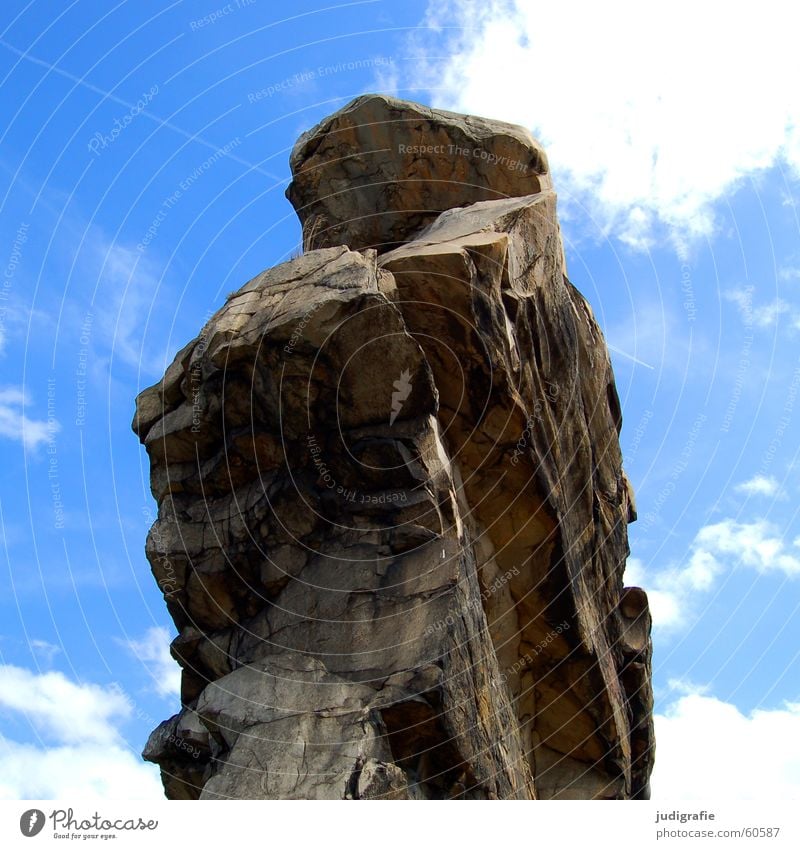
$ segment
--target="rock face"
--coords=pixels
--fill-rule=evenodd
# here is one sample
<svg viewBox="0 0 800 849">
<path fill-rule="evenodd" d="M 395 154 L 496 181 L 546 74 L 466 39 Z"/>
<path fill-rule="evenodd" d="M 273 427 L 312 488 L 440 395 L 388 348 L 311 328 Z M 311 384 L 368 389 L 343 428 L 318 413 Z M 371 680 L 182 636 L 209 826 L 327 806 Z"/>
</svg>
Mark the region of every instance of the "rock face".
<svg viewBox="0 0 800 849">
<path fill-rule="evenodd" d="M 481 201 L 526 196 L 552 188 L 545 153 L 527 130 L 515 125 L 437 110 L 382 95 L 366 95 L 357 99 L 300 137 L 290 156 L 293 179 L 286 194 L 303 223 L 304 243 L 309 248 L 345 245 L 354 251 L 373 247 L 381 254 L 414 238 L 422 227 L 433 222 L 440 212 Z"/>
<path fill-rule="evenodd" d="M 160 383 L 139 395 L 133 427 L 147 448 L 159 514 L 147 540 L 147 555 L 179 633 L 171 650 L 183 669 L 181 711 L 154 730 L 143 756 L 159 764 L 169 798 L 502 798 L 646 798 L 653 757 L 650 619 L 644 591 L 622 586 L 628 523 L 636 514 L 619 449 L 620 408 L 605 344 L 588 304 L 566 278 L 561 239 L 544 154 L 523 129 L 375 96 L 359 98 L 300 139 L 291 157 L 295 180 L 288 192 L 304 223 L 324 215 L 316 249 L 263 273 L 234 294 L 175 360 Z M 530 164 L 527 172 L 445 155 L 398 156 L 399 138 L 433 146 L 461 139 Z"/>
</svg>

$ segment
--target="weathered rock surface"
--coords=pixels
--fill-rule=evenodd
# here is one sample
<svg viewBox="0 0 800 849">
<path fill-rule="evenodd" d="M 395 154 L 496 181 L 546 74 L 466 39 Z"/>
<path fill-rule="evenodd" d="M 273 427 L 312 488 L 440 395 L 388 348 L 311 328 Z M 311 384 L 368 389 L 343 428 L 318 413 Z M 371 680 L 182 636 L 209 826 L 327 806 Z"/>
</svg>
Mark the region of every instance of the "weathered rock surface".
<svg viewBox="0 0 800 849">
<path fill-rule="evenodd" d="M 355 251 L 374 247 L 380 254 L 407 241 L 444 211 L 479 201 L 526 196 L 552 187 L 545 152 L 526 129 L 515 125 L 438 110 L 383 95 L 362 95 L 300 137 L 291 154 L 290 163 L 293 179 L 286 193 L 303 223 L 304 243 L 310 248 L 344 245 Z"/>
<path fill-rule="evenodd" d="M 134 428 L 147 448 L 159 516 L 148 537 L 147 554 L 179 633 L 171 649 L 183 669 L 182 710 L 153 732 L 144 756 L 160 765 L 167 795 L 173 798 L 632 798 L 646 796 L 653 755 L 650 620 L 644 591 L 622 586 L 628 522 L 636 516 L 619 449 L 620 410 L 606 347 L 588 304 L 567 280 L 553 192 L 541 185 L 517 198 L 496 187 L 496 169 L 469 178 L 502 199 L 479 200 L 466 194 L 422 230 L 414 193 L 396 196 L 384 234 L 359 225 L 358 199 L 325 208 L 351 228 L 350 245 L 404 243 L 385 253 L 328 246 L 267 271 L 236 292 L 174 361 L 160 383 L 138 396 Z M 317 161 L 329 185 L 348 183 L 347 156 L 382 146 L 359 132 L 337 133 L 363 109 L 380 126 L 400 115 L 428 114 L 415 133 L 440 124 L 451 134 L 485 131 L 484 145 L 524 136 L 524 131 L 383 98 L 362 98 L 301 139 L 292 163 Z M 377 167 L 382 175 L 407 173 L 403 158 L 384 154 Z M 424 185 L 431 210 L 454 202 L 435 185 Z M 327 187 L 306 181 L 304 202 Z"/>
</svg>

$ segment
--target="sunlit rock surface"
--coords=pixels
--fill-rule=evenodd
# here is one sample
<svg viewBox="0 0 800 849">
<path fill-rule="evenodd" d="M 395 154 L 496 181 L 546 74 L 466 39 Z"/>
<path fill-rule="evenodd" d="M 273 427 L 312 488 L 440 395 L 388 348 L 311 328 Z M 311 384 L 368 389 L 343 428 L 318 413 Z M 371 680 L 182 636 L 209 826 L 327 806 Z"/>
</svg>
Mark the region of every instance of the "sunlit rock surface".
<svg viewBox="0 0 800 849">
<path fill-rule="evenodd" d="M 314 250 L 259 275 L 236 292 L 176 358 L 161 382 L 139 395 L 134 426 L 150 457 L 152 490 L 160 511 L 147 541 L 147 555 L 179 634 L 171 649 L 183 669 L 182 710 L 152 733 L 144 755 L 159 765 L 170 798 L 493 799 L 646 797 L 653 756 L 650 619 L 644 591 L 622 586 L 629 523 L 636 514 L 619 447 L 620 409 L 605 342 L 587 303 L 568 280 L 545 156 L 525 129 L 439 111 L 385 97 L 361 97 L 299 139 L 292 156 L 294 182 L 289 191 Z M 400 144 L 426 148 L 458 143 L 495 153 L 489 157 L 397 152 Z"/>
</svg>

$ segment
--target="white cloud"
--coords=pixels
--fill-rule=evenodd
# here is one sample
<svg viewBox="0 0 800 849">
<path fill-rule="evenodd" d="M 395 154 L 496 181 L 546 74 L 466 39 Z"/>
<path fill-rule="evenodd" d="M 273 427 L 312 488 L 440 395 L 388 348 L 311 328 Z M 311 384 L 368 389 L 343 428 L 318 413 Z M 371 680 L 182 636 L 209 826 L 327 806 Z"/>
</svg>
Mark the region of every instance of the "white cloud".
<svg viewBox="0 0 800 849">
<path fill-rule="evenodd" d="M 655 717 L 657 748 L 652 783 L 652 797 L 657 800 L 758 799 L 796 799 L 800 794 L 800 704 L 788 704 L 778 709 L 757 709 L 748 714 L 731 704 L 707 694 L 707 689 L 682 685 L 673 688 L 684 694 Z"/>
<path fill-rule="evenodd" d="M 20 713 L 38 733 L 48 738 L 101 744 L 113 742 L 117 737 L 116 721 L 128 718 L 132 712 L 129 699 L 116 687 L 102 687 L 92 683 L 80 684 L 71 681 L 59 672 L 36 673 L 14 665 L 2 665 L 0 669 L 0 708 Z"/>
<path fill-rule="evenodd" d="M 126 744 L 118 726 L 132 715 L 132 703 L 119 688 L 72 682 L 60 672 L 37 673 L 11 665 L 0 665 L 0 711 L 26 721 L 39 739 L 49 741 L 46 746 L 20 742 L 0 734 L 0 749 L 4 766 L 0 779 L 0 799 L 61 798 L 80 800 L 104 798 L 164 798 L 156 768 L 143 762 Z"/>
<path fill-rule="evenodd" d="M 669 629 L 677 627 L 683 624 L 683 593 L 677 593 L 674 588 L 668 588 L 669 582 L 663 579 L 662 575 L 655 572 L 649 576 L 641 560 L 631 557 L 627 562 L 624 577 L 624 583 L 629 586 L 639 586 L 646 589 L 654 627 Z"/>
<path fill-rule="evenodd" d="M 81 255 L 81 273 L 94 283 L 95 293 L 92 303 L 91 341 L 102 363 L 113 352 L 114 361 L 151 375 L 162 374 L 171 359 L 169 355 L 176 346 L 168 340 L 172 318 L 168 311 L 176 301 L 167 297 L 164 277 L 149 254 L 138 251 L 135 246 L 111 240 L 100 229 L 91 229 L 86 236 Z M 80 327 L 84 315 L 75 310 L 74 324 Z"/>
<path fill-rule="evenodd" d="M 765 520 L 738 523 L 731 518 L 705 527 L 696 535 L 695 544 L 698 550 L 707 550 L 719 555 L 725 555 L 733 561 L 762 573 L 774 571 L 779 571 L 790 577 L 800 574 L 800 560 L 788 551 L 786 544 L 775 526 Z"/>
<path fill-rule="evenodd" d="M 84 801 L 106 799 L 164 799 L 163 790 L 156 767 L 143 762 L 130 750 L 117 745 L 100 745 L 95 743 L 78 745 L 64 745 L 46 749 L 9 740 L 0 735 L 0 749 L 4 768 L 0 776 L 0 799 L 65 799 L 71 801 Z"/>
<path fill-rule="evenodd" d="M 46 421 L 31 419 L 24 413 L 24 407 L 31 405 L 31 400 L 22 389 L 14 387 L 8 387 L 0 390 L 0 437 L 4 437 L 22 442 L 28 450 L 34 450 L 40 445 L 44 443 L 61 428 L 59 424 L 53 417 Z"/>
<path fill-rule="evenodd" d="M 800 74 L 800 56 L 794 44 L 799 12 L 792 6 L 767 0 L 756 16 L 745 1 L 699 3 L 683 0 L 657 5 L 625 0 L 602 4 L 591 0 L 551 3 L 516 0 L 430 0 L 424 24 L 430 30 L 418 40 L 408 89 L 429 91 L 435 105 L 528 125 L 546 146 L 563 197 L 574 194 L 606 229 L 639 246 L 646 244 L 654 222 L 659 221 L 685 235 L 708 234 L 712 229 L 711 203 L 727 197 L 744 178 L 781 161 L 800 171 L 800 105 L 794 85 Z"/>
<path fill-rule="evenodd" d="M 745 324 L 753 324 L 753 295 L 755 288 L 753 285 L 728 290 L 724 292 L 725 299 L 735 304 Z"/>
<path fill-rule="evenodd" d="M 779 325 L 787 326 L 794 330 L 800 329 L 800 308 L 782 298 L 776 298 L 758 305 L 753 304 L 756 289 L 753 285 L 725 291 L 724 297 L 729 301 L 735 304 L 742 318 L 744 324 L 751 327 L 766 328 L 773 328 Z"/>
<path fill-rule="evenodd" d="M 41 639 L 32 639 L 29 644 L 31 649 L 35 654 L 43 659 L 47 664 L 51 663 L 55 656 L 61 652 L 61 648 L 58 646 Z"/>
<path fill-rule="evenodd" d="M 785 281 L 796 281 L 800 280 L 800 267 L 787 266 L 780 269 L 778 275 L 778 279 Z"/>
<path fill-rule="evenodd" d="M 685 565 L 659 570 L 645 570 L 639 561 L 632 574 L 630 568 L 631 558 L 628 562 L 624 579 L 626 584 L 635 584 L 643 587 L 647 593 L 654 627 L 665 630 L 674 630 L 686 626 L 689 622 L 698 593 L 710 591 L 717 577 L 725 568 L 711 553 L 701 548 L 695 548 L 689 556 Z"/>
<path fill-rule="evenodd" d="M 760 327 L 771 327 L 777 324 L 781 316 L 792 313 L 792 308 L 790 304 L 783 299 L 778 298 L 755 308 L 753 314 L 756 325 Z"/>
<path fill-rule="evenodd" d="M 44 309 L 35 309 L 26 303 L 21 293 L 11 290 L 5 292 L 5 296 L 0 301 L 0 356 L 7 355 L 10 342 L 20 337 L 24 338 L 30 333 L 37 333 L 46 329 L 51 331 L 55 326 L 55 315 Z"/>
<path fill-rule="evenodd" d="M 682 695 L 705 695 L 709 693 L 711 689 L 710 685 L 702 684 L 683 678 L 672 678 L 668 680 L 668 690 L 672 693 L 678 693 Z"/>
<path fill-rule="evenodd" d="M 138 367 L 146 355 L 144 348 L 144 319 L 151 304 L 158 282 L 148 270 L 140 254 L 135 250 L 116 243 L 107 243 L 97 235 L 95 247 L 96 258 L 101 264 L 100 274 L 101 292 L 98 326 L 104 342 L 113 348 L 114 356 L 130 366 Z"/>
<path fill-rule="evenodd" d="M 781 492 L 779 482 L 774 477 L 757 474 L 752 478 L 735 486 L 735 491 L 750 496 L 758 496 L 773 497 L 777 496 Z"/>
<path fill-rule="evenodd" d="M 181 669 L 169 653 L 170 637 L 167 629 L 163 627 L 151 627 L 146 631 L 141 640 L 119 641 L 147 666 L 156 690 L 160 695 L 170 697 L 180 697 Z"/>
<path fill-rule="evenodd" d="M 788 577 L 800 576 L 800 558 L 793 553 L 775 526 L 765 520 L 743 522 L 728 519 L 704 527 L 696 534 L 684 563 L 661 569 L 647 569 L 639 558 L 629 558 L 624 576 L 625 584 L 641 586 L 647 591 L 654 627 L 666 630 L 673 630 L 687 625 L 694 614 L 699 594 L 711 592 L 721 575 L 733 568 L 750 568 L 759 573 L 781 572 Z"/>
</svg>

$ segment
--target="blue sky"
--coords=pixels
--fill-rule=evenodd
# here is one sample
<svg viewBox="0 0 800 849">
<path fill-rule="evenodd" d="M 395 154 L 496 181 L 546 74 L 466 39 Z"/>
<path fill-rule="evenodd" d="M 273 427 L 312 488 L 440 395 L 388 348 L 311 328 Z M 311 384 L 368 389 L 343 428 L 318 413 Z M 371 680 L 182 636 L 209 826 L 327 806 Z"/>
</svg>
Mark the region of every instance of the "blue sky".
<svg viewBox="0 0 800 849">
<path fill-rule="evenodd" d="M 0 752 L 17 770 L 3 770 L 0 797 L 61 795 L 150 796 L 160 794 L 156 770 L 137 758 L 150 728 L 177 708 L 176 677 L 165 647 L 174 632 L 142 551 L 154 509 L 147 484 L 147 459 L 130 430 L 134 396 L 153 381 L 227 294 L 296 249 L 300 229 L 283 192 L 288 179 L 288 152 L 299 133 L 361 92 L 380 90 L 439 106 L 527 124 L 545 144 L 555 173 L 570 277 L 591 302 L 610 344 L 625 420 L 622 443 L 641 518 L 632 527 L 628 580 L 647 587 L 653 607 L 659 747 L 654 790 L 660 798 L 702 796 L 700 776 L 724 795 L 795 795 L 800 788 L 800 593 L 800 462 L 800 245 L 797 203 L 800 168 L 800 109 L 794 89 L 800 70 L 789 10 L 766 3 L 761 19 L 736 14 L 737 4 L 618 4 L 617 15 L 596 12 L 596 4 L 371 2 L 347 4 L 293 3 L 287 20 L 268 2 L 8 3 L 0 16 L 0 445 L 3 473 L 0 483 Z M 737 779 L 743 767 L 764 776 L 757 787 Z M 716 24 L 726 8 L 724 36 Z"/>
</svg>

